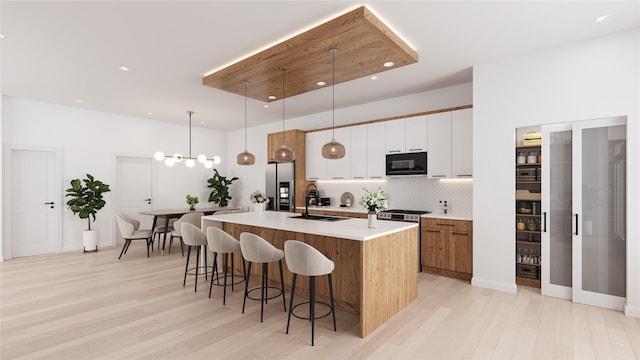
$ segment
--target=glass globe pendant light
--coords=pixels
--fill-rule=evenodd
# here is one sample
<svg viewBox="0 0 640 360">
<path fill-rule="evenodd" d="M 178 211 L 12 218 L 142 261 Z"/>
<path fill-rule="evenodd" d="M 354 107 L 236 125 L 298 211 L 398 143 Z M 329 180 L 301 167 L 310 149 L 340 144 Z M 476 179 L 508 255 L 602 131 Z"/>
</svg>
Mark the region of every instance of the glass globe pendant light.
<svg viewBox="0 0 640 360">
<path fill-rule="evenodd" d="M 322 148 L 322 156 L 327 159 L 340 159 L 344 157 L 346 152 L 344 145 L 339 142 L 335 140 L 335 55 L 338 49 L 332 48 L 329 50 L 332 55 L 333 68 L 332 93 L 332 117 L 333 121 L 332 132 L 332 140 L 326 143 Z"/>
<path fill-rule="evenodd" d="M 288 68 L 283 66 L 279 69 L 282 70 L 282 90 L 283 94 L 282 98 L 283 114 L 283 119 L 282 142 L 282 146 L 274 152 L 273 156 L 274 162 L 293 162 L 295 158 L 293 151 L 286 147 L 285 142 L 285 72 Z"/>
<path fill-rule="evenodd" d="M 247 150 L 247 87 L 248 81 L 244 79 L 243 84 L 244 84 L 245 110 L 245 150 L 237 155 L 237 165 L 253 165 L 255 162 L 255 156 Z"/>
</svg>

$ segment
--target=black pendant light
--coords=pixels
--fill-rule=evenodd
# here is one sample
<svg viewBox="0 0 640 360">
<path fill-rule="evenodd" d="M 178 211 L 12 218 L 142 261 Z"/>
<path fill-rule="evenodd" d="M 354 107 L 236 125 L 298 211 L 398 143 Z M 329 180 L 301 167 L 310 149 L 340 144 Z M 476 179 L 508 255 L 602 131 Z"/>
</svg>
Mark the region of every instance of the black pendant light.
<svg viewBox="0 0 640 360">
<path fill-rule="evenodd" d="M 332 48 L 329 50 L 332 55 L 333 67 L 332 92 L 332 119 L 333 124 L 332 129 L 332 137 L 331 141 L 326 143 L 322 148 L 322 156 L 327 159 L 340 159 L 344 157 L 346 152 L 344 145 L 339 142 L 335 140 L 335 55 L 338 49 Z"/>
<path fill-rule="evenodd" d="M 279 69 L 282 70 L 282 90 L 283 94 L 282 98 L 283 116 L 282 144 L 280 148 L 275 151 L 273 155 L 274 162 L 293 162 L 295 158 L 293 151 L 286 147 L 285 142 L 285 72 L 288 68 L 283 66 Z"/>
<path fill-rule="evenodd" d="M 245 150 L 237 155 L 237 165 L 253 165 L 255 162 L 255 156 L 247 150 L 247 87 L 248 81 L 244 79 L 243 84 L 244 84 L 245 110 Z"/>
</svg>

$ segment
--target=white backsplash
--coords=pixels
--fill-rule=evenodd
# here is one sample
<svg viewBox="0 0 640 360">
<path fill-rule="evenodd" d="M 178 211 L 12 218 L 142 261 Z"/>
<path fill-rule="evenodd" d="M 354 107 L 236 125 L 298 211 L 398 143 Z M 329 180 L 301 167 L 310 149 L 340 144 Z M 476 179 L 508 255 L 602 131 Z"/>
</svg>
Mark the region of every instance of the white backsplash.
<svg viewBox="0 0 640 360">
<path fill-rule="evenodd" d="M 384 182 L 364 181 L 343 181 L 339 182 L 329 181 L 322 181 L 317 184 L 321 197 L 330 197 L 332 206 L 339 206 L 342 193 L 349 192 L 353 194 L 356 204 L 363 193 L 363 187 L 374 189 L 381 185 L 389 202 L 390 208 L 416 210 L 425 210 L 438 213 L 438 202 L 446 200 L 448 205 L 448 213 L 452 215 L 472 218 L 472 202 L 473 180 L 432 180 L 425 177 L 393 177 Z"/>
</svg>

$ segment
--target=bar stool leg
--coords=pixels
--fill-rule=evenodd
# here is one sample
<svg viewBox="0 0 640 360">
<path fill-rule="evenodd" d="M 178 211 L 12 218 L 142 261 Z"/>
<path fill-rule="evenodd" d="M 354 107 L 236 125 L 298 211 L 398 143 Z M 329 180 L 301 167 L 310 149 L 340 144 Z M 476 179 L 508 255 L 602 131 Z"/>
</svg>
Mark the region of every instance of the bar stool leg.
<svg viewBox="0 0 640 360">
<path fill-rule="evenodd" d="M 249 278 L 250 275 L 252 262 L 248 262 L 248 268 L 246 272 L 245 273 L 245 292 L 243 302 L 242 312 L 244 315 L 245 310 L 246 300 L 248 296 L 248 292 Z"/>
<path fill-rule="evenodd" d="M 335 309 L 334 300 L 332 283 L 332 279 L 331 274 L 328 274 L 328 279 L 330 294 L 331 306 L 331 310 L 333 317 L 334 331 L 337 331 L 336 322 Z"/>
<path fill-rule="evenodd" d="M 185 268 L 184 278 L 183 283 L 183 287 L 187 286 L 186 285 L 186 279 L 188 270 L 190 255 L 191 250 L 191 246 L 189 246 L 188 251 Z"/>
<path fill-rule="evenodd" d="M 209 298 L 211 298 L 213 282 L 217 271 L 217 253 L 215 252 L 213 253 L 214 257 L 213 264 L 212 277 L 210 283 Z M 219 277 L 219 273 L 218 271 L 218 275 Z"/>
<path fill-rule="evenodd" d="M 264 304 L 269 302 L 266 298 L 266 294 L 267 290 L 266 287 L 267 283 L 268 263 L 263 263 L 262 266 L 262 278 L 261 299 L 261 322 L 263 322 L 263 316 Z"/>
<path fill-rule="evenodd" d="M 285 313 L 286 311 L 286 306 L 285 293 L 284 286 L 283 271 L 282 260 L 279 261 L 279 265 L 281 284 L 281 290 L 283 301 L 283 307 Z"/>
<path fill-rule="evenodd" d="M 228 257 L 228 253 L 225 253 L 224 256 L 224 279 L 223 298 L 223 305 L 227 304 L 226 303 L 226 296 L 227 278 L 227 273 L 228 273 L 227 269 Z"/>
<path fill-rule="evenodd" d="M 200 253 L 200 249 L 196 248 L 196 258 L 195 275 L 195 279 L 194 292 L 197 292 L 197 285 L 198 277 L 199 263 Z"/>
<path fill-rule="evenodd" d="M 314 345 L 314 336 L 315 314 L 315 276 L 310 276 L 309 278 L 310 296 L 310 309 L 311 331 L 311 341 L 313 347 Z"/>
<path fill-rule="evenodd" d="M 289 330 L 291 315 L 292 310 L 293 306 L 293 302 L 297 277 L 297 273 L 293 273 L 292 286 L 291 288 L 290 305 L 288 313 L 287 326 L 286 330 L 286 334 L 288 334 Z"/>
</svg>

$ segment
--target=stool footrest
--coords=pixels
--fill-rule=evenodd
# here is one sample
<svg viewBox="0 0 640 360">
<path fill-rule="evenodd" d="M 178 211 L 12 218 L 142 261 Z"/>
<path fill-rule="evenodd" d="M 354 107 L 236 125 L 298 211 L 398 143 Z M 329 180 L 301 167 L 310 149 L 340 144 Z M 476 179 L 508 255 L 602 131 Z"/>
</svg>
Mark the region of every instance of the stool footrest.
<svg viewBox="0 0 640 360">
<path fill-rule="evenodd" d="M 237 285 L 241 283 L 244 283 L 244 276 L 235 274 L 226 274 L 227 278 L 232 280 L 226 284 L 228 285 L 226 286 Z M 218 274 L 214 279 L 213 281 L 213 285 L 218 286 L 224 286 L 224 280 L 225 276 L 223 273 L 222 275 Z M 239 278 L 239 280 L 236 279 Z"/>
<path fill-rule="evenodd" d="M 290 311 L 293 316 L 299 319 L 307 320 L 311 320 L 311 313 L 308 317 L 297 315 L 295 311 L 299 306 L 304 305 L 309 305 L 310 307 L 310 301 L 306 301 L 293 306 Z M 324 314 L 323 315 L 315 316 L 314 319 L 321 319 L 329 315 L 333 312 L 333 309 L 329 304 L 322 302 L 315 301 L 314 304 L 315 306 L 319 305 L 323 305 L 326 306 L 328 311 Z"/>
<path fill-rule="evenodd" d="M 281 289 L 273 286 L 268 286 L 265 288 L 266 294 L 267 292 L 266 300 L 270 300 L 278 297 L 282 295 L 283 294 Z M 256 287 L 247 291 L 247 298 L 254 300 L 260 301 L 262 299 L 259 297 L 251 297 L 250 294 L 255 291 L 261 291 L 263 287 Z M 268 295 L 269 289 L 272 289 L 277 290 L 276 294 L 271 296 Z"/>
</svg>

